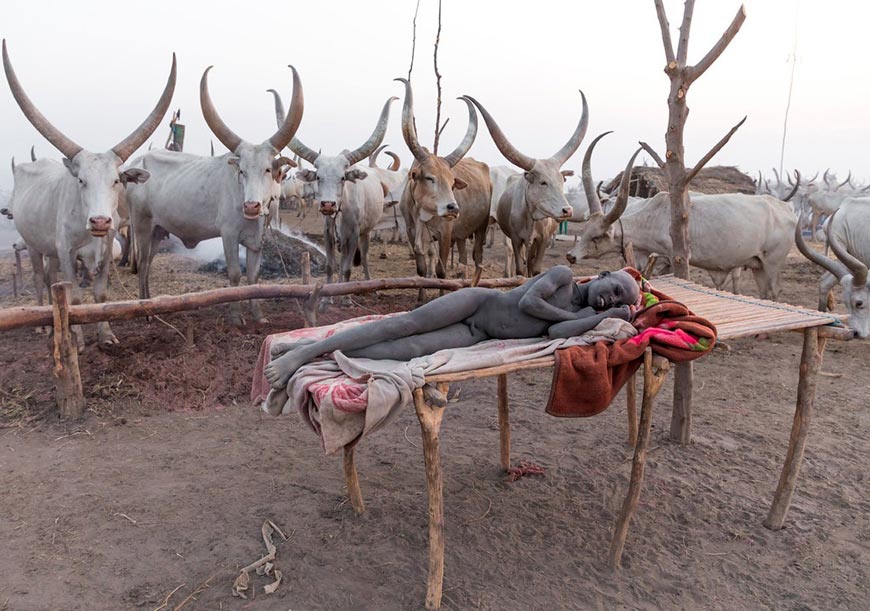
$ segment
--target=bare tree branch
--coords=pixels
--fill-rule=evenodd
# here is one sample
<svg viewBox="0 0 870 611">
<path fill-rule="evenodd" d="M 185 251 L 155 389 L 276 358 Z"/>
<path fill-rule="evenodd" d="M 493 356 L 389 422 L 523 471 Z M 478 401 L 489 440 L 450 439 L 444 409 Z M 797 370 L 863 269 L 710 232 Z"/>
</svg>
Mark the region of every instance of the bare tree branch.
<svg viewBox="0 0 870 611">
<path fill-rule="evenodd" d="M 640 141 L 639 144 L 653 159 L 656 164 L 661 168 L 664 168 L 665 163 L 652 147 L 646 142 Z"/>
<path fill-rule="evenodd" d="M 669 24 L 663 4 L 663 0 L 655 0 L 655 5 L 659 22 L 661 29 L 662 38 L 667 62 L 669 66 L 675 63 L 675 57 L 670 33 Z"/>
<path fill-rule="evenodd" d="M 437 155 L 440 136 L 442 128 L 440 119 L 441 117 L 441 95 L 442 91 L 441 86 L 441 75 L 438 68 L 438 53 L 441 29 L 441 12 L 442 2 L 439 0 L 438 5 L 438 27 L 435 40 L 433 57 L 434 61 L 434 70 L 436 78 L 437 95 L 436 108 L 435 135 L 433 145 L 433 154 Z"/>
<path fill-rule="evenodd" d="M 449 122 L 450 119 L 448 117 L 441 126 L 441 127 L 438 133 L 440 139 L 440 135 L 444 133 L 443 132 Z"/>
<path fill-rule="evenodd" d="M 741 6 L 731 23 L 717 42 L 703 58 L 694 66 L 687 68 L 687 79 L 690 84 L 698 78 L 711 66 L 727 47 L 739 31 L 746 18 L 746 13 L 745 6 Z"/>
<path fill-rule="evenodd" d="M 677 53 L 677 62 L 681 67 L 686 65 L 690 32 L 692 19 L 694 8 L 694 0 L 685 0 L 683 20 L 680 29 L 680 34 Z"/>
<path fill-rule="evenodd" d="M 417 17 L 419 10 L 420 0 L 417 0 L 415 12 L 414 17 L 412 23 L 412 47 L 411 58 L 408 73 L 408 81 L 411 82 L 411 75 L 413 67 L 415 54 L 416 42 L 416 23 Z"/>
<path fill-rule="evenodd" d="M 738 123 L 718 142 L 710 150 L 707 154 L 703 156 L 694 167 L 687 175 L 685 181 L 687 186 L 698 173 L 724 146 L 738 129 L 744 124 L 748 117 L 744 115 L 744 118 Z"/>
</svg>

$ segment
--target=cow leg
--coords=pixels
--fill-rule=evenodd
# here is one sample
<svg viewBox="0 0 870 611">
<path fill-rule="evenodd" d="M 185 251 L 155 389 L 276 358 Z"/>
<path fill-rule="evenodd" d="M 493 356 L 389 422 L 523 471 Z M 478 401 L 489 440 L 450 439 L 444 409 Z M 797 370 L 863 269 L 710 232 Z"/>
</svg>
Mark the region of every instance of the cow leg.
<svg viewBox="0 0 870 611">
<path fill-rule="evenodd" d="M 738 267 L 731 270 L 732 289 L 733 294 L 739 294 L 739 281 L 742 271 L 742 267 Z"/>
<path fill-rule="evenodd" d="M 363 269 L 365 280 L 371 280 L 369 265 L 369 256 L 370 234 L 366 233 L 360 234 L 359 245 L 359 249 L 361 257 L 361 264 Z"/>
<path fill-rule="evenodd" d="M 474 277 L 478 277 L 476 271 L 482 267 L 483 253 L 484 246 L 486 242 L 487 232 L 487 227 L 485 226 L 480 228 L 475 232 L 472 252 L 472 256 L 475 266 L 475 273 Z"/>
<path fill-rule="evenodd" d="M 334 220 L 324 216 L 324 244 L 327 258 L 326 265 L 327 284 L 334 283 L 335 251 L 335 225 Z"/>
<path fill-rule="evenodd" d="M 235 236 L 222 236 L 222 240 L 230 285 L 234 287 L 240 285 L 241 271 L 239 257 L 239 244 Z M 241 307 L 239 302 L 232 302 L 230 305 L 230 312 L 229 316 L 231 324 L 238 326 L 242 326 L 243 322 L 241 312 Z"/>
<path fill-rule="evenodd" d="M 71 283 L 72 287 L 71 292 L 71 305 L 77 305 L 81 304 L 81 289 L 75 281 L 76 263 L 76 251 L 70 246 L 62 245 L 58 249 L 58 259 L 61 271 L 64 276 L 64 279 Z M 80 324 L 71 327 L 76 340 L 77 348 L 80 353 L 84 350 L 84 338 Z"/>
<path fill-rule="evenodd" d="M 342 248 L 340 264 L 341 268 L 340 273 L 340 278 L 342 282 L 349 282 L 351 277 L 354 258 L 359 247 L 359 236 L 357 232 L 352 232 L 342 240 Z M 345 295 L 341 302 L 343 306 L 351 306 L 353 302 L 350 295 Z"/>
<path fill-rule="evenodd" d="M 829 272 L 825 272 L 822 277 L 820 282 L 819 299 L 819 310 L 823 312 L 833 309 L 832 291 L 834 287 L 838 282 L 835 276 Z"/>
<path fill-rule="evenodd" d="M 766 299 L 775 300 L 777 296 L 777 291 L 774 282 L 767 270 L 762 266 L 761 268 L 753 269 L 753 275 L 760 295 L 762 299 Z"/>
<path fill-rule="evenodd" d="M 112 260 L 112 249 L 114 237 L 111 233 L 104 239 L 103 255 L 93 281 L 93 288 L 95 303 L 104 303 L 107 299 L 107 288 L 109 275 L 109 271 Z M 105 321 L 100 321 L 97 326 L 98 332 L 98 338 L 101 345 L 113 345 L 119 343 L 110 326 L 109 322 Z"/>
<path fill-rule="evenodd" d="M 714 286 L 718 290 L 722 290 L 728 278 L 729 272 L 707 270 L 710 276 Z"/>
<path fill-rule="evenodd" d="M 145 299 L 150 297 L 149 278 L 150 266 L 152 258 L 152 250 L 156 250 L 156 246 L 153 242 L 154 227 L 150 219 L 144 218 L 134 220 L 133 226 L 133 234 L 135 249 L 136 270 L 138 274 L 139 286 L 139 299 Z"/>
<path fill-rule="evenodd" d="M 262 257 L 262 250 L 256 250 L 246 247 L 246 273 L 248 285 L 254 285 L 258 283 L 260 271 L 260 265 Z M 260 300 L 252 299 L 249 302 L 251 316 L 255 323 L 264 324 L 268 324 L 269 320 L 264 315 L 262 311 Z"/>
<path fill-rule="evenodd" d="M 47 277 L 45 271 L 43 255 L 37 252 L 32 248 L 28 246 L 27 248 L 30 259 L 33 272 L 34 284 L 38 305 L 42 306 L 44 302 L 43 296 L 45 287 L 47 283 Z"/>
<path fill-rule="evenodd" d="M 546 248 L 544 242 L 544 236 L 533 241 L 532 248 L 528 260 L 528 277 L 533 277 L 539 273 L 540 273 L 544 257 L 546 253 Z"/>
<path fill-rule="evenodd" d="M 514 260 L 514 275 L 519 276 L 523 276 L 525 271 L 525 258 L 522 252 L 523 245 L 520 239 L 512 240 L 511 241 L 511 246 L 513 250 Z"/>
</svg>

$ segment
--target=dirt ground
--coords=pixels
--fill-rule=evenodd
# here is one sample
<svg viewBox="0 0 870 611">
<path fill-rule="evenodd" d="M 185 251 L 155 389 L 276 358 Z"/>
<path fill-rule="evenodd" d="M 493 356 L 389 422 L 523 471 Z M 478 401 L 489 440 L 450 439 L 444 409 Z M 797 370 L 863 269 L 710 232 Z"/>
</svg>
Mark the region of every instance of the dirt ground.
<svg viewBox="0 0 870 611">
<path fill-rule="evenodd" d="M 396 424 L 362 441 L 356 456 L 368 512 L 357 518 L 344 496 L 341 457 L 322 455 L 318 440 L 296 415 L 272 418 L 249 404 L 250 372 L 263 337 L 302 324 L 296 302 L 267 302 L 270 325 L 237 329 L 225 323 L 225 308 L 112 325 L 122 344 L 106 352 L 97 347 L 92 329 L 81 362 L 88 411 L 83 421 L 65 425 L 56 419 L 47 336 L 22 329 L 0 337 L 0 610 L 237 609 L 422 609 L 427 565 L 427 513 L 419 428 L 410 408 Z M 687 447 L 669 442 L 670 381 L 658 400 L 645 485 L 619 574 L 605 568 L 609 538 L 628 480 L 631 452 L 627 444 L 623 397 L 600 416 L 578 421 L 545 416 L 550 371 L 519 372 L 510 377 L 514 460 L 539 463 L 546 471 L 509 484 L 499 469 L 494 379 L 456 384 L 460 396 L 448 406 L 442 431 L 446 525 L 445 609 L 867 609 L 870 605 L 870 510 L 867 400 L 870 345 L 830 343 L 822 369 L 839 377 L 821 376 L 805 461 L 785 530 L 773 533 L 762 526 L 786 449 L 795 398 L 800 350 L 800 334 L 786 333 L 767 338 L 733 341 L 697 363 L 693 442 Z M 285 579 L 272 596 L 262 592 L 269 579 L 255 575 L 253 599 L 234 599 L 229 592 L 239 569 L 266 553 L 259 529 L 268 518 L 290 537 L 278 541 L 277 564 Z M 153 272 L 152 293 L 176 293 L 227 285 L 222 275 L 197 273 L 198 263 L 179 255 L 160 255 Z M 784 273 L 781 300 L 813 307 L 819 271 L 795 253 Z M 330 306 L 320 317 L 323 324 L 367 313 L 411 308 L 414 296 L 406 292 L 358 297 L 353 307 Z M 374 277 L 413 275 L 405 246 L 373 246 Z M 34 303 L 31 281 L 17 300 L 11 296 L 11 253 L 0 255 L 0 307 Z M 113 270 L 111 297 L 120 300 L 135 292 L 135 276 Z M 487 249 L 487 277 L 500 276 L 501 251 Z M 559 242 L 547 264 L 562 262 L 569 243 Z M 615 258 L 577 273 L 618 267 Z M 742 290 L 756 295 L 750 278 L 743 278 Z M 318 219 L 307 218 L 304 228 L 316 232 Z"/>
</svg>

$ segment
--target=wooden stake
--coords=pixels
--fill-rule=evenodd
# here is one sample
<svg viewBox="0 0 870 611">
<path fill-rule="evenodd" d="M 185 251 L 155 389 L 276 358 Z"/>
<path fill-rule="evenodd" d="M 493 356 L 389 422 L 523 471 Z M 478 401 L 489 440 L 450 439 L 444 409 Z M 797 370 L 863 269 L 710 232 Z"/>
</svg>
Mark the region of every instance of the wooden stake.
<svg viewBox="0 0 870 611">
<path fill-rule="evenodd" d="M 83 395 L 78 359 L 77 344 L 71 333 L 69 314 L 72 286 L 71 282 L 62 282 L 51 285 L 51 290 L 53 301 L 53 321 L 54 331 L 53 354 L 55 365 L 53 371 L 56 381 L 56 402 L 59 408 L 61 419 L 79 418 L 83 414 L 85 403 Z"/>
<path fill-rule="evenodd" d="M 354 458 L 355 445 L 348 445 L 344 447 L 344 469 L 346 481 L 348 497 L 355 512 L 358 515 L 362 514 L 365 510 L 364 502 L 355 465 Z"/>
<path fill-rule="evenodd" d="M 510 467 L 510 429 L 507 374 L 501 374 L 497 376 L 498 386 L 498 414 L 500 445 L 500 465 L 506 472 Z"/>
<path fill-rule="evenodd" d="M 310 253 L 306 251 L 302 253 L 301 260 L 301 279 L 303 285 L 311 285 L 311 276 Z"/>
<path fill-rule="evenodd" d="M 324 286 L 323 280 L 321 278 L 317 283 L 305 303 L 304 308 L 305 327 L 317 327 L 317 316 L 318 304 L 322 290 Z"/>
<path fill-rule="evenodd" d="M 802 462 L 809 427 L 813 414 L 817 375 L 821 367 L 822 357 L 826 340 L 819 340 L 817 328 L 809 328 L 804 331 L 804 340 L 801 360 L 796 408 L 786 456 L 782 471 L 768 516 L 763 525 L 772 530 L 782 529 L 794 493 Z"/>
<path fill-rule="evenodd" d="M 637 398 L 637 373 L 629 378 L 626 387 L 626 401 L 628 425 L 628 442 L 632 447 L 636 447 L 638 438 L 638 431 Z"/>
<path fill-rule="evenodd" d="M 669 368 L 669 361 L 662 359 L 658 359 L 655 368 L 653 364 L 653 357 L 651 349 L 647 348 L 644 354 L 644 388 L 641 411 L 639 436 L 634 455 L 629 486 L 623 505 L 614 530 L 609 553 L 609 564 L 612 569 L 619 569 L 621 565 L 621 558 L 631 519 L 637 507 L 641 490 L 647 450 L 651 428 L 652 411 L 654 400 L 667 376 Z"/>
<path fill-rule="evenodd" d="M 13 295 L 16 299 L 18 296 L 18 277 L 17 272 L 13 271 L 12 276 L 13 291 Z"/>
<path fill-rule="evenodd" d="M 429 533 L 429 565 L 425 606 L 427 610 L 439 609 L 441 604 L 444 571 L 443 500 L 443 481 L 440 460 L 440 446 L 439 435 L 444 409 L 431 406 L 424 399 L 422 389 L 415 389 L 414 394 L 415 410 L 421 425 L 423 448 L 427 485 Z"/>
<path fill-rule="evenodd" d="M 673 402 L 672 418 L 670 432 L 670 439 L 681 444 L 689 444 L 691 440 L 691 417 L 693 378 L 693 362 L 677 364 L 675 368 Z"/>
</svg>

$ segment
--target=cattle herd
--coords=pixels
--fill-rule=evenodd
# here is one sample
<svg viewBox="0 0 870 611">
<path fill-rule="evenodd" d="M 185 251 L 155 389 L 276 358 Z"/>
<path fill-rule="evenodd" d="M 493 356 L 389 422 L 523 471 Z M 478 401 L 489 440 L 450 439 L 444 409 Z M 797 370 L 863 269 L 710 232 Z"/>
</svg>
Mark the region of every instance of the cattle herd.
<svg viewBox="0 0 870 611">
<path fill-rule="evenodd" d="M 259 144 L 242 139 L 221 119 L 209 94 L 207 68 L 200 80 L 200 106 L 207 125 L 229 152 L 220 156 L 201 156 L 173 150 L 155 150 L 131 157 L 155 131 L 170 106 L 176 82 L 176 58 L 156 106 L 140 126 L 105 153 L 86 151 L 49 122 L 29 99 L 15 73 L 3 41 L 3 64 L 10 90 L 26 118 L 63 156 L 62 162 L 31 156 L 31 163 L 13 163 L 14 189 L 6 214 L 13 221 L 31 258 L 38 301 L 42 304 L 44 286 L 56 281 L 58 271 L 72 280 L 80 263 L 93 277 L 94 301 L 104 302 L 115 236 L 131 245 L 142 299 L 150 296 L 149 276 L 159 240 L 171 233 L 191 249 L 204 239 L 221 238 L 231 285 L 240 284 L 239 245 L 245 245 L 247 283 L 257 283 L 264 232 L 276 215 L 279 201 L 315 202 L 323 218 L 327 282 L 350 280 L 353 264 L 361 265 L 367 280 L 370 236 L 387 213 L 403 222 L 419 275 L 445 277 L 447 258 L 455 245 L 462 263 L 467 263 L 466 245 L 471 240 L 474 265 L 481 267 L 488 228 L 497 225 L 505 237 L 506 274 L 533 275 L 541 271 L 542 259 L 562 220 L 583 222 L 568 260 L 572 264 L 620 251 L 630 241 L 641 267 L 656 253 L 655 273 L 668 270 L 670 202 L 666 192 L 642 199 L 628 195 L 635 151 L 615 192 L 607 195 L 596 189 L 591 167 L 594 147 L 606 133 L 594 138 L 584 155 L 582 169 L 583 196 L 571 206 L 565 194 L 566 162 L 579 148 L 587 131 L 589 108 L 582 91 L 580 120 L 565 144 L 548 159 L 531 158 L 515 147 L 479 100 L 462 95 L 468 109 L 468 126 L 462 141 L 444 156 L 421 145 L 415 129 L 412 85 L 403 78 L 402 135 L 414 162 L 409 170 L 400 170 L 397 156 L 389 169 L 376 166 L 395 97 L 386 100 L 370 137 L 357 147 L 334 153 L 304 144 L 295 136 L 304 115 L 302 79 L 291 65 L 293 88 L 288 113 L 277 90 L 269 90 L 274 96 L 277 131 Z M 777 298 L 780 272 L 793 245 L 825 271 L 820 288 L 820 309 L 831 308 L 831 289 L 839 282 L 852 328 L 859 337 L 870 337 L 870 284 L 870 186 L 855 185 L 850 177 L 841 182 L 827 170 L 822 179 L 782 176 L 774 170 L 774 180 L 758 176 L 756 194 L 691 194 L 692 266 L 706 270 L 719 289 L 731 278 L 735 289 L 740 270 L 750 269 L 762 298 Z M 482 116 L 495 145 L 512 166 L 491 167 L 467 156 L 478 132 L 478 113 Z M 825 240 L 836 259 L 805 244 L 803 233 L 808 229 L 810 241 Z M 107 322 L 99 324 L 100 343 L 118 342 Z M 265 320 L 258 302 L 249 303 L 253 320 Z M 231 322 L 242 323 L 241 305 L 233 304 Z M 288 148 L 296 159 L 283 155 Z"/>
</svg>

